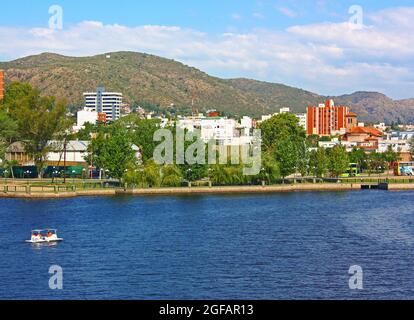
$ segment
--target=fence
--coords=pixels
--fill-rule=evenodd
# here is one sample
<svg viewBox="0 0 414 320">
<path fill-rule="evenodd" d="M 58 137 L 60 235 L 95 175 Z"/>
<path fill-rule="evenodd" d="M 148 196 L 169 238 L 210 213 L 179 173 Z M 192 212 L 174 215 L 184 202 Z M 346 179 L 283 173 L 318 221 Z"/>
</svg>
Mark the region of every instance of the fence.
<svg viewBox="0 0 414 320">
<path fill-rule="evenodd" d="M 46 193 L 50 194 L 52 193 L 56 194 L 61 193 L 75 192 L 79 190 L 91 190 L 114 189 L 121 187 L 118 182 L 108 181 L 100 181 L 102 182 L 85 183 L 87 182 L 82 183 L 63 185 L 43 185 L 37 184 L 17 185 L 2 185 L 2 192 L 6 194 L 12 193 L 27 194 L 37 194 Z"/>
</svg>

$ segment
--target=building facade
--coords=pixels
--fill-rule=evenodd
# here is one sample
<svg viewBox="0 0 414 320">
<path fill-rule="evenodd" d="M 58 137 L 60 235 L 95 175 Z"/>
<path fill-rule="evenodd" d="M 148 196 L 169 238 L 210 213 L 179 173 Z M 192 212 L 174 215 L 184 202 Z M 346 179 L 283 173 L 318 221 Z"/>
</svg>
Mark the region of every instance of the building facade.
<svg viewBox="0 0 414 320">
<path fill-rule="evenodd" d="M 202 140 L 207 143 L 211 140 L 215 140 L 218 145 L 225 145 L 229 146 L 250 144 L 253 141 L 252 130 L 254 126 L 253 120 L 249 117 L 243 117 L 239 122 L 234 119 L 230 119 L 226 117 L 206 117 L 201 114 L 197 116 L 181 118 L 177 122 L 177 126 L 182 129 L 192 132 L 196 129 L 200 130 Z"/>
<path fill-rule="evenodd" d="M 348 130 L 346 134 L 342 136 L 342 141 L 352 143 L 357 143 L 356 148 L 362 149 L 367 152 L 378 151 L 380 142 L 383 141 L 384 134 L 379 130 L 375 128 L 371 127 L 356 127 Z"/>
<path fill-rule="evenodd" d="M 300 126 L 304 129 L 306 130 L 307 128 L 307 114 L 305 113 L 303 114 L 295 114 L 295 115 L 299 121 L 299 126 Z"/>
<path fill-rule="evenodd" d="M 63 142 L 53 141 L 49 141 L 48 144 L 49 150 L 45 158 L 45 166 L 63 166 L 65 161 L 67 166 L 80 166 L 87 167 L 88 165 L 86 159 L 88 155 L 88 148 L 90 141 L 71 140 L 66 142 L 66 147 L 64 147 Z M 16 162 L 18 166 L 33 166 L 35 163 L 33 159 L 26 151 L 25 144 L 22 142 L 15 142 L 6 149 L 6 155 L 5 153 L 6 160 Z M 130 146 L 135 153 L 135 156 L 138 161 L 141 157 L 141 150 L 135 145 Z"/>
<path fill-rule="evenodd" d="M 85 124 L 89 123 L 94 125 L 97 123 L 98 119 L 98 114 L 96 111 L 92 111 L 92 108 L 84 108 L 86 109 L 77 112 L 77 122 L 76 126 L 72 127 L 74 132 L 78 132 L 85 127 Z"/>
<path fill-rule="evenodd" d="M 356 115 L 350 112 L 349 107 L 345 106 L 335 106 L 334 101 L 332 100 L 328 100 L 323 104 L 319 104 L 319 106 L 309 106 L 307 110 L 307 134 L 310 135 L 329 136 L 339 134 L 345 134 L 347 130 L 349 130 L 357 125 Z"/>
<path fill-rule="evenodd" d="M 98 119 L 105 119 L 105 121 L 114 121 L 120 118 L 121 114 L 121 107 L 123 103 L 123 97 L 122 93 L 112 92 L 106 92 L 104 87 L 98 87 L 96 92 L 88 92 L 84 93 L 85 107 L 89 109 L 98 113 Z"/>
</svg>

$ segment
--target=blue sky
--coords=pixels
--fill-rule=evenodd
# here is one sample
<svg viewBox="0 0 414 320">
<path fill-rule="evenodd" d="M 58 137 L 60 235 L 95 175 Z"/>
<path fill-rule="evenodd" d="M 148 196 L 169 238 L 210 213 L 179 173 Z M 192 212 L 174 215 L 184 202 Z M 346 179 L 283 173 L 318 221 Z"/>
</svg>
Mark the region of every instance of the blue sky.
<svg viewBox="0 0 414 320">
<path fill-rule="evenodd" d="M 174 59 L 201 69 L 213 75 L 227 78 L 234 77 L 248 77 L 271 82 L 280 82 L 324 94 L 341 94 L 359 90 L 381 91 L 395 98 L 405 98 L 414 96 L 414 53 L 412 48 L 414 28 L 414 2 L 410 1 L 372 1 L 294 0 L 286 1 L 270 0 L 244 1 L 240 0 L 180 1 L 148 1 L 126 0 L 111 1 L 95 0 L 58 0 L 54 1 L 38 0 L 19 0 L 2 2 L 0 26 L 0 60 L 4 61 L 46 51 L 79 56 L 92 55 L 111 51 L 126 50 L 146 52 Z M 55 4 L 63 8 L 63 30 L 53 30 L 49 28 L 49 7 Z M 363 24 L 357 28 L 349 22 L 352 15 L 348 11 L 352 5 L 361 5 Z"/>
<path fill-rule="evenodd" d="M 130 26 L 153 24 L 160 25 L 170 25 L 196 29 L 206 32 L 221 32 L 231 28 L 237 28 L 244 31 L 253 28 L 262 27 L 278 29 L 282 29 L 295 24 L 306 24 L 326 21 L 335 22 L 343 21 L 349 18 L 348 10 L 351 5 L 360 4 L 367 11 L 374 11 L 391 7 L 413 5 L 413 1 L 395 1 L 367 0 L 358 2 L 354 0 L 321 1 L 305 0 L 276 1 L 268 0 L 257 1 L 241 0 L 212 0 L 206 1 L 184 0 L 154 0 L 150 1 L 130 0 L 107 1 L 99 0 L 60 0 L 56 1 L 40 0 L 17 0 L 2 3 L 2 12 L 1 25 L 14 26 L 26 26 L 37 27 L 46 26 L 49 18 L 48 9 L 51 5 L 57 4 L 64 7 L 65 23 L 69 25 L 86 20 L 100 21 L 106 24 L 119 24 Z M 281 12 L 283 8 L 291 10 L 292 15 Z"/>
</svg>

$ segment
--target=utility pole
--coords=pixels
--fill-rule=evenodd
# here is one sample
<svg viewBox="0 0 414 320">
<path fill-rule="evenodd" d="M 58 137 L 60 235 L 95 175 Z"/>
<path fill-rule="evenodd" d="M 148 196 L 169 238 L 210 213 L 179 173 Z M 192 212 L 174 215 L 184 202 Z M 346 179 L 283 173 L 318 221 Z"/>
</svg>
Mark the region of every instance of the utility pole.
<svg viewBox="0 0 414 320">
<path fill-rule="evenodd" d="M 66 184 L 66 160 L 67 144 L 67 137 L 65 134 L 64 147 L 64 182 L 62 183 Z"/>
</svg>

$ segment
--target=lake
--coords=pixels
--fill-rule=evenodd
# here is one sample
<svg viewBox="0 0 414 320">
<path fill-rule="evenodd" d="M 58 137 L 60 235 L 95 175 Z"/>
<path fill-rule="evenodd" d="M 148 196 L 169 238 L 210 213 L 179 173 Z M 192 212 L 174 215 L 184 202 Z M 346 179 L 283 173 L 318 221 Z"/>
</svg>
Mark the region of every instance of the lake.
<svg viewBox="0 0 414 320">
<path fill-rule="evenodd" d="M 353 191 L 349 192 L 307 192 L 253 195 L 121 197 L 91 197 L 56 200 L 36 200 L 0 199 L 0 251 L 2 262 L 0 266 L 0 299 L 7 299 L 414 299 L 414 192 Z M 30 231 L 37 228 L 57 228 L 64 241 L 55 246 L 35 246 L 23 242 L 30 237 Z M 49 290 L 49 267 L 58 264 L 63 270 L 63 290 Z M 363 290 L 350 290 L 348 270 L 355 264 L 363 269 Z"/>
</svg>

